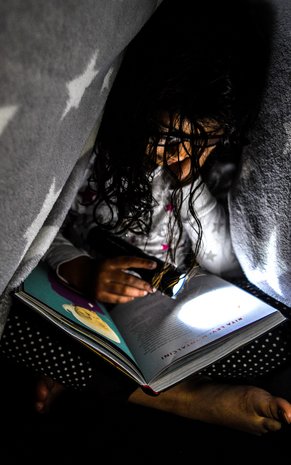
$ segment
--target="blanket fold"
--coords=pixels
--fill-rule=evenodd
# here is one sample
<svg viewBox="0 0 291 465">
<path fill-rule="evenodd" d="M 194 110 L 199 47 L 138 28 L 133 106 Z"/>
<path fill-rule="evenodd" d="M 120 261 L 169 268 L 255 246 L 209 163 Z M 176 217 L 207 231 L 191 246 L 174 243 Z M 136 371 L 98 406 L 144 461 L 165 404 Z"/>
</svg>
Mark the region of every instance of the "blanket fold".
<svg viewBox="0 0 291 465">
<path fill-rule="evenodd" d="M 23 1 L 19 0 L 0 0 L 1 33 L 0 38 L 0 193 L 0 215 L 2 220 L 0 230 L 0 254 L 1 258 L 0 275 L 0 336 L 3 330 L 9 307 L 9 294 L 28 274 L 44 254 L 57 231 L 83 178 L 86 157 L 96 136 L 104 105 L 120 63 L 124 49 L 155 10 L 162 0 L 128 0 L 124 1 L 108 0 L 73 0 L 69 2 L 54 0 Z"/>
<path fill-rule="evenodd" d="M 267 82 L 258 119 L 250 136 L 250 144 L 244 149 L 242 164 L 242 169 L 237 183 L 230 193 L 229 202 L 232 238 L 236 254 L 248 279 L 260 289 L 291 308 L 291 224 L 290 220 L 291 206 L 291 96 L 290 88 L 291 80 L 291 4 L 289 0 L 268 0 L 274 11 L 272 30 L 272 47 L 270 65 L 267 78 Z"/>
</svg>

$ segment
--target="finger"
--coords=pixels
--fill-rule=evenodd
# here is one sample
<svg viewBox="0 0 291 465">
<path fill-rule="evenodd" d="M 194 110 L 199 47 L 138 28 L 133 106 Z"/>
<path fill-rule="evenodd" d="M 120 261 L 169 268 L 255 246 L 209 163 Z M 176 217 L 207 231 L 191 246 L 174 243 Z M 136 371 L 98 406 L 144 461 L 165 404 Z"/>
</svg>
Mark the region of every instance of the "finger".
<svg viewBox="0 0 291 465">
<path fill-rule="evenodd" d="M 118 295 L 116 294 L 112 294 L 108 292 L 103 292 L 102 295 L 96 300 L 99 300 L 105 303 L 112 304 L 122 304 L 127 303 L 131 301 L 134 301 L 134 297 L 130 297 Z"/>
<path fill-rule="evenodd" d="M 139 297 L 143 297 L 150 293 L 149 292 L 148 290 L 141 289 L 134 287 L 131 286 L 127 284 L 118 283 L 114 282 L 110 282 L 109 284 L 108 282 L 105 288 L 106 292 L 108 292 L 112 294 L 122 295 L 123 296 L 136 298 Z"/>
<path fill-rule="evenodd" d="M 156 289 L 147 281 L 143 280 L 138 274 L 132 273 L 131 272 L 127 270 L 123 270 L 122 272 L 118 273 L 117 277 L 110 280 L 116 282 L 134 288 L 147 291 L 147 292 L 151 293 L 155 292 Z"/>
<path fill-rule="evenodd" d="M 124 287 L 128 286 L 134 288 L 146 291 L 151 293 L 155 291 L 155 288 L 152 287 L 150 283 L 125 270 L 118 271 L 114 270 L 115 271 L 107 271 L 101 272 L 96 280 L 95 286 L 99 288 L 106 286 L 106 287 L 111 284 L 119 284 L 124 286 Z"/>
<path fill-rule="evenodd" d="M 146 296 L 148 293 L 152 293 L 156 291 L 149 283 L 127 273 L 120 271 L 114 271 L 112 272 L 105 272 L 101 273 L 95 283 L 95 298 L 98 300 L 105 301 L 105 299 L 108 299 L 108 294 L 118 296 L 122 296 L 128 298 L 137 298 Z M 110 298 L 110 302 L 112 303 L 114 299 Z"/>
<path fill-rule="evenodd" d="M 115 284 L 111 284 L 111 286 L 103 286 L 102 289 L 96 289 L 95 298 L 100 301 L 107 303 L 125 303 L 144 296 L 148 294 L 148 292 L 135 289 L 131 292 L 123 286 L 120 286 Z"/>
</svg>

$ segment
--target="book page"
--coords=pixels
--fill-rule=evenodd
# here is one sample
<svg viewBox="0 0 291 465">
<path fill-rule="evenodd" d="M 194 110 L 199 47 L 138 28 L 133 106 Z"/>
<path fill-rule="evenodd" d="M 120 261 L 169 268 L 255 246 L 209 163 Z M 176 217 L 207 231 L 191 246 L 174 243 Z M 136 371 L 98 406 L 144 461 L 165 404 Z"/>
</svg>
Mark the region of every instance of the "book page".
<svg viewBox="0 0 291 465">
<path fill-rule="evenodd" d="M 207 345 L 216 340 L 253 322 L 277 311 L 277 310 L 245 291 L 213 275 L 206 275 L 194 277 L 186 287 L 181 296 L 174 300 L 158 292 L 139 299 L 130 303 L 116 306 L 110 314 L 119 328 L 142 370 L 145 377 L 149 382 L 159 372 L 172 363 L 186 356 L 193 351 Z"/>
<path fill-rule="evenodd" d="M 66 320 L 72 323 L 75 327 L 84 328 L 84 330 L 91 332 L 92 336 L 100 336 L 106 340 L 110 344 L 121 350 L 134 361 L 134 359 L 121 334 L 109 314 L 104 304 L 94 301 L 90 301 L 81 295 L 75 292 L 60 282 L 53 271 L 49 269 L 45 263 L 40 263 L 31 273 L 26 279 L 23 284 L 24 291 L 28 294 L 46 305 L 48 312 L 50 308 L 55 312 L 54 317 L 58 313 L 64 322 Z"/>
</svg>

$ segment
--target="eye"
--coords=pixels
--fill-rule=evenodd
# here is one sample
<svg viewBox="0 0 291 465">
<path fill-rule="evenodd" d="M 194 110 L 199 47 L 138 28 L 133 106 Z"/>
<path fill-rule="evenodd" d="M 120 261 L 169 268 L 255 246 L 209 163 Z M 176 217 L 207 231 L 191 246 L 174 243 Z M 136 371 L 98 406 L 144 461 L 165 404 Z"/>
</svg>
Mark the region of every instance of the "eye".
<svg viewBox="0 0 291 465">
<path fill-rule="evenodd" d="M 222 135 L 212 135 L 214 136 L 204 137 L 206 138 L 202 137 L 193 139 L 193 145 L 196 147 L 206 149 L 204 148 L 212 147 L 216 146 L 224 140 L 224 136 Z"/>
<path fill-rule="evenodd" d="M 160 147 L 167 147 L 175 145 L 175 146 L 180 144 L 181 142 L 181 138 L 177 136 L 169 135 L 167 135 L 160 138 L 157 145 Z"/>
<path fill-rule="evenodd" d="M 167 140 L 166 141 L 167 145 L 177 145 L 181 144 L 182 141 L 180 137 L 174 136 L 170 136 L 172 135 L 168 136 Z"/>
<path fill-rule="evenodd" d="M 217 135 L 219 136 L 213 136 L 208 138 L 207 143 L 207 147 L 211 147 L 216 145 L 222 141 L 223 140 L 223 136 L 221 135 Z"/>
</svg>

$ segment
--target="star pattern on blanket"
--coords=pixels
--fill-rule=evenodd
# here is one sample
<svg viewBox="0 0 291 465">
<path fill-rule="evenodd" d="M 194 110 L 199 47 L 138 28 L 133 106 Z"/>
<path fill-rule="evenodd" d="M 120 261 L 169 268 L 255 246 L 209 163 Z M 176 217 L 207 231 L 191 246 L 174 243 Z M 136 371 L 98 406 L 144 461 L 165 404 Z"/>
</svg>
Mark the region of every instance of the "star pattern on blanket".
<svg viewBox="0 0 291 465">
<path fill-rule="evenodd" d="M 216 255 L 217 254 L 214 254 L 210 249 L 205 255 L 206 259 L 210 261 L 213 261 L 215 259 Z"/>
<path fill-rule="evenodd" d="M 291 122 L 285 122 L 283 125 L 284 128 L 286 132 L 287 138 L 287 140 L 283 150 L 283 155 L 285 155 L 289 153 L 291 153 Z"/>
<path fill-rule="evenodd" d="M 51 225 L 47 226 L 43 226 L 36 238 L 29 249 L 25 257 L 25 261 L 27 262 L 31 259 L 38 256 L 41 257 L 46 252 L 57 233 L 59 228 L 55 225 Z"/>
<path fill-rule="evenodd" d="M 41 209 L 30 226 L 26 231 L 23 237 L 28 242 L 22 256 L 22 259 L 25 254 L 28 248 L 36 236 L 43 224 L 60 193 L 60 190 L 56 190 L 56 182 L 55 177 L 52 183 L 42 205 Z"/>
<path fill-rule="evenodd" d="M 266 267 L 265 266 L 266 271 L 267 281 L 276 292 L 280 295 L 282 295 L 282 291 L 281 291 L 279 279 L 281 274 L 280 267 L 278 261 L 278 255 L 277 251 L 278 243 L 278 236 L 276 228 L 271 234 L 269 241 L 267 243 L 267 247 L 266 254 L 267 258 Z"/>
<path fill-rule="evenodd" d="M 282 270 L 279 264 L 277 251 L 278 237 L 276 229 L 274 229 L 270 236 L 269 240 L 264 243 L 266 243 L 264 256 L 266 256 L 266 260 L 265 263 L 250 272 L 252 282 L 267 282 L 270 286 L 278 295 L 282 295 L 282 291 L 280 287 L 280 283 L 279 279 L 282 273 Z"/>
<path fill-rule="evenodd" d="M 17 111 L 18 107 L 17 105 L 8 105 L 10 106 L 6 106 L 0 107 L 0 135 L 3 133 L 6 127 L 13 118 Z"/>
<path fill-rule="evenodd" d="M 69 96 L 68 97 L 65 110 L 64 111 L 61 119 L 63 119 L 72 108 L 78 108 L 86 89 L 92 82 L 99 72 L 99 70 L 95 68 L 98 55 L 98 51 L 94 53 L 94 54 L 88 64 L 84 72 L 77 77 L 66 84 Z"/>
<path fill-rule="evenodd" d="M 101 93 L 102 93 L 106 90 L 108 91 L 110 88 L 110 83 L 112 74 L 114 70 L 114 67 L 112 66 L 107 73 L 104 78 L 101 89 Z"/>
</svg>

